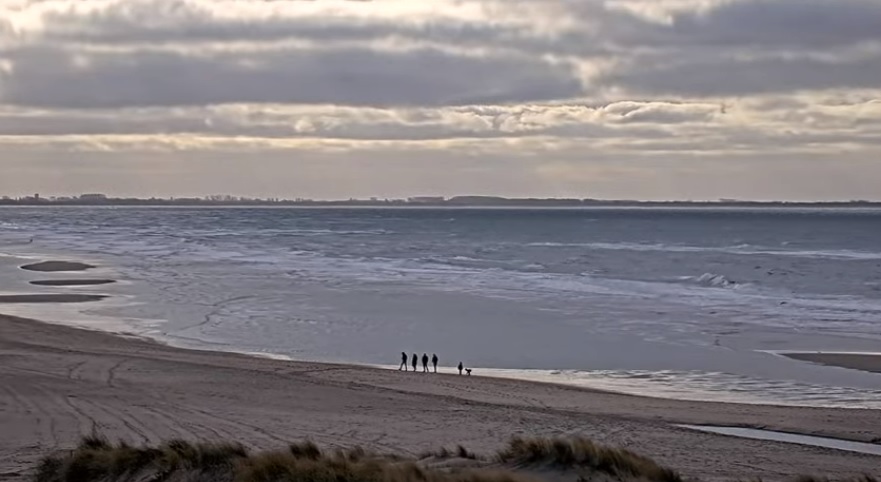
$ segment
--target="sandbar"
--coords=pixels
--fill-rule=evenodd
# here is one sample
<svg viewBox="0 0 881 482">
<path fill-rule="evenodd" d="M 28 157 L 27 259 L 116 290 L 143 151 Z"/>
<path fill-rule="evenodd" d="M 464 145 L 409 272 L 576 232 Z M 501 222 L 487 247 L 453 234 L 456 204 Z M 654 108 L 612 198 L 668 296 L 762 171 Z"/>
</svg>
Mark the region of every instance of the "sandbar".
<svg viewBox="0 0 881 482">
<path fill-rule="evenodd" d="M 41 286 L 84 286 L 99 285 L 115 283 L 115 280 L 107 279 L 58 279 L 54 280 L 38 280 L 30 281 L 30 284 Z"/>
<path fill-rule="evenodd" d="M 222 352 L 184 350 L 149 341 L 0 315 L 0 474 L 0 479 L 24 480 L 36 461 L 48 452 L 74 446 L 80 437 L 97 428 L 110 439 L 121 439 L 133 444 L 152 444 L 173 438 L 209 441 L 237 441 L 255 449 L 275 449 L 305 438 L 326 446 L 357 446 L 407 455 L 459 444 L 479 453 L 493 453 L 512 436 L 579 434 L 609 445 L 625 447 L 701 480 L 785 480 L 796 474 L 829 475 L 839 479 L 864 474 L 881 475 L 881 457 L 786 443 L 738 438 L 687 430 L 674 424 L 741 426 L 862 441 L 881 436 L 881 418 L 878 411 L 745 405 L 647 398 L 557 385 L 471 376 L 401 372 L 360 366 L 276 360 Z"/>
<path fill-rule="evenodd" d="M 863 353 L 838 353 L 807 352 L 803 353 L 782 353 L 782 355 L 792 359 L 809 362 L 838 367 L 877 373 L 881 373 L 881 353 L 877 354 Z"/>
<path fill-rule="evenodd" d="M 22 266 L 21 269 L 39 272 L 59 272 L 82 271 L 95 268 L 95 266 L 80 262 L 62 261 L 46 261 Z"/>
<path fill-rule="evenodd" d="M 83 294 L 16 294 L 14 295 L 0 295 L 0 304 L 17 303 L 79 303 L 99 301 L 107 297 L 103 295 Z"/>
</svg>

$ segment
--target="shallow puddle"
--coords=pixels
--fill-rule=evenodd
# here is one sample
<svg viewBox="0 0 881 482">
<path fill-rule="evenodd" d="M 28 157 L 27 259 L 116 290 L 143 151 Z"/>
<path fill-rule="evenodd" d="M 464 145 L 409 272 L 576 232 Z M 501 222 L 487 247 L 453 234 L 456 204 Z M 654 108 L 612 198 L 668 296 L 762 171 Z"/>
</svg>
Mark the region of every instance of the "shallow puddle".
<svg viewBox="0 0 881 482">
<path fill-rule="evenodd" d="M 684 425 L 676 425 L 680 427 L 705 432 L 759 440 L 776 441 L 828 448 L 876 455 L 881 455 L 881 445 L 829 438 L 755 429 L 731 427 Z"/>
</svg>

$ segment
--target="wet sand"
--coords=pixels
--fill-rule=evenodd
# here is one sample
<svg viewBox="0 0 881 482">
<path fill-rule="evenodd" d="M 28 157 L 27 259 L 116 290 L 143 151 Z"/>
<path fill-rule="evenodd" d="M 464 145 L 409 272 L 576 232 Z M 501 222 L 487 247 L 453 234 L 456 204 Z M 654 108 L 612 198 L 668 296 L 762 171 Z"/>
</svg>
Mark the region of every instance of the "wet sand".
<svg viewBox="0 0 881 482">
<path fill-rule="evenodd" d="M 21 269 L 38 272 L 64 272 L 83 271 L 94 268 L 95 266 L 80 262 L 60 261 L 46 261 L 22 266 Z"/>
<path fill-rule="evenodd" d="M 107 279 L 59 279 L 55 280 L 38 280 L 30 281 L 29 284 L 40 286 L 88 286 L 110 284 L 115 283 L 115 280 Z"/>
<path fill-rule="evenodd" d="M 81 294 L 16 294 L 14 295 L 0 295 L 0 304 L 19 303 L 79 303 L 99 301 L 107 297 L 103 295 Z"/>
<path fill-rule="evenodd" d="M 79 437 L 96 429 L 115 439 L 120 438 L 133 443 L 152 443 L 169 438 L 240 441 L 254 448 L 278 448 L 293 440 L 309 438 L 322 445 L 361 446 L 407 454 L 459 444 L 480 453 L 498 449 L 510 436 L 578 434 L 645 454 L 692 477 L 708 480 L 786 479 L 795 474 L 823 474 L 839 477 L 868 473 L 881 476 L 881 457 L 777 442 L 744 439 L 691 431 L 671 424 L 741 426 L 867 441 L 881 437 L 881 418 L 877 411 L 740 405 L 655 399 L 523 381 L 374 369 L 366 367 L 272 360 L 228 353 L 176 349 L 153 342 L 0 315 L 0 480 L 21 480 L 39 457 L 55 449 L 71 447 Z"/>
<path fill-rule="evenodd" d="M 782 355 L 792 359 L 809 362 L 838 367 L 877 373 L 881 373 L 881 354 L 851 353 L 786 353 Z"/>
</svg>

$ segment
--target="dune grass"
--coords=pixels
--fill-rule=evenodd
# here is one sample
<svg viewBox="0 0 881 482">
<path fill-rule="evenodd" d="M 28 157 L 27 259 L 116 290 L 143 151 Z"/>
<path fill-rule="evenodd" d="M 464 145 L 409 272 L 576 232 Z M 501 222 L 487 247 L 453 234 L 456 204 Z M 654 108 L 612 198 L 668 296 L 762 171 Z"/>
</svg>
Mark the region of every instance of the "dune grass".
<svg viewBox="0 0 881 482">
<path fill-rule="evenodd" d="M 213 470 L 221 471 L 232 468 L 238 460 L 248 457 L 247 449 L 238 444 L 216 444 L 204 443 L 194 444 L 180 440 L 171 440 L 155 448 L 133 447 L 123 442 L 112 444 L 103 437 L 96 435 L 91 435 L 82 439 L 78 447 L 66 455 L 45 457 L 38 466 L 34 478 L 35 482 L 59 482 L 63 481 L 78 482 L 105 480 L 121 480 L 129 476 L 148 471 L 157 474 L 167 474 L 175 471 L 192 470 L 206 471 Z"/>
<path fill-rule="evenodd" d="M 650 459 L 627 450 L 600 445 L 584 438 L 513 438 L 493 459 L 478 456 L 461 446 L 423 454 L 420 459 L 370 452 L 360 448 L 324 450 L 309 441 L 289 445 L 285 450 L 251 453 L 243 445 L 223 443 L 195 443 L 174 439 L 155 447 L 134 447 L 122 442 L 112 443 L 98 435 L 89 435 L 73 450 L 43 458 L 33 474 L 33 482 L 377 482 L 536 482 L 547 475 L 549 480 L 643 482 L 683 482 L 683 478 L 675 471 L 660 465 Z M 828 478 L 804 476 L 796 478 L 792 482 L 831 482 Z M 476 462 L 468 465 L 439 463 L 438 459 L 466 459 Z M 869 475 L 845 482 L 880 482 Z"/>
<path fill-rule="evenodd" d="M 393 455 L 378 455 L 359 448 L 324 451 L 310 441 L 292 444 L 285 450 L 250 454 L 242 445 L 193 443 L 180 440 L 169 441 L 155 448 L 145 447 L 133 447 L 124 443 L 112 444 L 102 437 L 94 435 L 83 438 L 78 447 L 65 454 L 44 457 L 34 475 L 34 482 L 119 482 L 131 480 L 142 481 L 231 482 L 522 482 L 535 482 L 530 478 L 516 473 L 497 470 L 470 470 L 450 471 L 424 468 L 415 460 Z M 447 452 L 451 458 L 461 455 L 471 458 L 475 455 L 460 447 L 454 452 Z"/>
<path fill-rule="evenodd" d="M 825 477 L 803 475 L 797 477 L 793 479 L 793 482 L 831 482 L 831 478 Z M 867 474 L 862 475 L 862 476 L 846 480 L 845 482 L 880 482 L 877 478 Z"/>
<path fill-rule="evenodd" d="M 478 460 L 482 458 L 480 456 L 470 451 L 461 445 L 457 445 L 453 450 L 443 447 L 435 451 L 427 451 L 422 453 L 419 458 L 421 459 L 434 458 L 443 459 L 456 458 L 474 460 Z"/>
<path fill-rule="evenodd" d="M 500 462 L 525 466 L 544 466 L 562 468 L 576 468 L 588 475 L 593 471 L 609 475 L 619 479 L 641 479 L 662 482 L 682 482 L 682 478 L 676 471 L 662 466 L 648 458 L 623 449 L 604 446 L 587 439 L 579 437 L 565 438 L 524 438 L 514 437 L 498 455 Z"/>
</svg>

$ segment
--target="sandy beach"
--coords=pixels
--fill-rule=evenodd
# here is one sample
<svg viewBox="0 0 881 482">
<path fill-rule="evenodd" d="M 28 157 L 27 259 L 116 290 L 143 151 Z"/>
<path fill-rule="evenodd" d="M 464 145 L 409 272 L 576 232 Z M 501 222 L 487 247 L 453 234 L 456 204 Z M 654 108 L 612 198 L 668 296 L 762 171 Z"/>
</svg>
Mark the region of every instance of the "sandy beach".
<svg viewBox="0 0 881 482">
<path fill-rule="evenodd" d="M 236 440 L 255 448 L 275 448 L 306 437 L 322 445 L 367 447 L 410 454 L 457 443 L 476 451 L 496 450 L 511 436 L 581 434 L 603 443 L 626 447 L 693 476 L 709 480 L 762 477 L 775 480 L 802 473 L 842 476 L 879 472 L 879 457 L 799 445 L 726 437 L 677 428 L 674 423 L 744 426 L 868 441 L 881 436 L 878 413 L 867 410 L 820 409 L 690 402 L 638 397 L 520 381 L 438 374 L 407 373 L 363 367 L 273 360 L 228 353 L 182 350 L 142 340 L 4 316 L 0 318 L 0 460 L 0 481 L 21 479 L 42 454 L 74 445 L 79 437 L 96 429 L 113 439 L 123 439 L 135 444 L 152 443 L 174 437 L 195 440 Z"/>
</svg>

